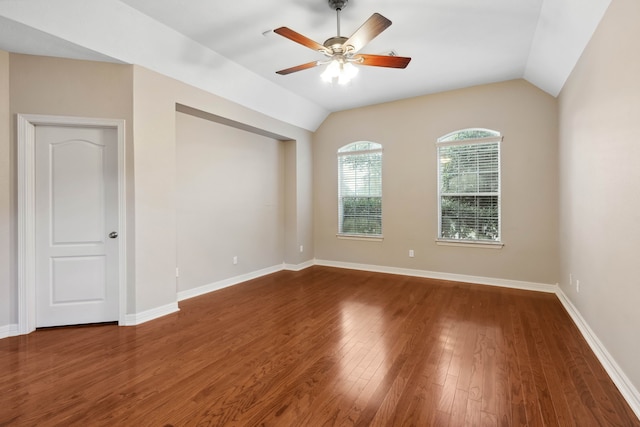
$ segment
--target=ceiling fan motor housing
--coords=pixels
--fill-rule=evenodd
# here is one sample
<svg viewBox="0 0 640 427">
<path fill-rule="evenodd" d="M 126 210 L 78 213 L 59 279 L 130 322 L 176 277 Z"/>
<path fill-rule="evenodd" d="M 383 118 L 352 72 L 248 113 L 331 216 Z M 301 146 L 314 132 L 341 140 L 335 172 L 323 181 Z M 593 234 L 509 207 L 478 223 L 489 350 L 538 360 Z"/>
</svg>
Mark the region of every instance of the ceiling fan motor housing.
<svg viewBox="0 0 640 427">
<path fill-rule="evenodd" d="M 347 41 L 346 37 L 335 36 L 337 37 L 332 37 L 326 40 L 323 45 L 329 49 L 335 54 L 336 53 L 346 53 L 342 50 L 344 49 L 343 44 Z"/>
<path fill-rule="evenodd" d="M 328 0 L 328 3 L 331 8 L 335 10 L 339 10 L 343 9 L 346 5 L 348 1 L 349 0 Z"/>
</svg>

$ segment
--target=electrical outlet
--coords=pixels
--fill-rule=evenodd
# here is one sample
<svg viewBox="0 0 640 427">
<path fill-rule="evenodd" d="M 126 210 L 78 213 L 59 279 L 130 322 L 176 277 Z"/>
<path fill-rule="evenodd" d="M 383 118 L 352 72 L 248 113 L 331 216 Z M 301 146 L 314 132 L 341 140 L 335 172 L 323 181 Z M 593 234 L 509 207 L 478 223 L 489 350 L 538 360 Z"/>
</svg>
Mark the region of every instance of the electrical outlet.
<svg viewBox="0 0 640 427">
<path fill-rule="evenodd" d="M 233 258 L 233 264 L 236 265 L 238 264 L 238 258 L 239 257 L 235 256 Z"/>
<path fill-rule="evenodd" d="M 304 249 L 303 245 L 300 245 L 299 249 L 300 253 L 303 253 Z"/>
<path fill-rule="evenodd" d="M 576 280 L 576 290 L 578 294 L 580 291 L 580 281 L 578 280 Z"/>
<path fill-rule="evenodd" d="M 409 257 L 413 258 L 415 256 L 414 251 L 415 250 L 411 249 L 409 251 Z"/>
<path fill-rule="evenodd" d="M 179 269 L 180 268 L 176 267 L 175 272 L 175 277 L 178 278 L 179 276 Z"/>
</svg>

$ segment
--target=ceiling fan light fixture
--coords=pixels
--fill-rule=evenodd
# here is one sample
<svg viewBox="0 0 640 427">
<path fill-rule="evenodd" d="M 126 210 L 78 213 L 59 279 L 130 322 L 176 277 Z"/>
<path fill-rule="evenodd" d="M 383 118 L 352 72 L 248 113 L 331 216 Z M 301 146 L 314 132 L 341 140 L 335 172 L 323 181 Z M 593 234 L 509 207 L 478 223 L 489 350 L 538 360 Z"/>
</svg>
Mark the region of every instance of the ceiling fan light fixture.
<svg viewBox="0 0 640 427">
<path fill-rule="evenodd" d="M 346 85 L 357 75 L 359 70 L 352 63 L 337 59 L 330 61 L 325 70 L 321 75 L 322 80 L 327 83 L 331 83 L 336 82 L 341 85 Z"/>
<path fill-rule="evenodd" d="M 346 84 L 350 82 L 359 72 L 358 68 L 351 63 L 347 62 L 342 65 L 341 70 L 341 74 L 338 79 L 338 84 Z"/>
<path fill-rule="evenodd" d="M 327 83 L 331 83 L 334 79 L 338 77 L 340 73 L 340 66 L 337 60 L 331 60 L 326 67 L 324 71 L 321 75 L 322 80 Z"/>
</svg>

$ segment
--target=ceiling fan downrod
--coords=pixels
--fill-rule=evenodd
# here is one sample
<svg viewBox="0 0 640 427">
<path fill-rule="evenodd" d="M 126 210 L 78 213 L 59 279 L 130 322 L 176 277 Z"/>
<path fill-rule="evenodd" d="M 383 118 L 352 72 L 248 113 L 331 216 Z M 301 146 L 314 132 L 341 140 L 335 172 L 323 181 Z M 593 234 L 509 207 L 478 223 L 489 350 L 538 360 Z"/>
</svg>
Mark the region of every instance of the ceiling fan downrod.
<svg viewBox="0 0 640 427">
<path fill-rule="evenodd" d="M 340 37 L 340 14 L 341 10 L 345 7 L 348 1 L 349 0 L 328 0 L 328 4 L 332 9 L 336 10 L 337 18 L 337 37 Z"/>
</svg>

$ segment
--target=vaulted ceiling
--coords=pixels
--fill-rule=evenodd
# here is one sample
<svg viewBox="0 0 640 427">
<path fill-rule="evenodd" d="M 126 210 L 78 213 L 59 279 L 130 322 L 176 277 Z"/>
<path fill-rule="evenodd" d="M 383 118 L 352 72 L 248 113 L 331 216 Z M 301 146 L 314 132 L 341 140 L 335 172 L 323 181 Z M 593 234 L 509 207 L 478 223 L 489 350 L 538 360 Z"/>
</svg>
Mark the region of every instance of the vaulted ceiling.
<svg viewBox="0 0 640 427">
<path fill-rule="evenodd" d="M 350 0 L 341 14 L 341 33 L 347 37 L 376 11 L 394 23 L 363 49 L 364 53 L 383 54 L 393 51 L 399 55 L 413 57 L 406 70 L 361 66 L 359 75 L 346 87 L 321 82 L 319 67 L 283 76 L 274 71 L 323 58 L 320 54 L 273 33 L 274 28 L 286 26 L 320 43 L 336 34 L 336 14 L 325 0 L 236 0 L 232 1 L 196 0 L 0 0 L 0 49 L 12 52 L 92 60 L 137 64 L 201 88 L 273 117 L 313 131 L 330 112 L 475 85 L 522 78 L 554 96 L 558 94 L 609 5 L 609 0 Z"/>
</svg>

